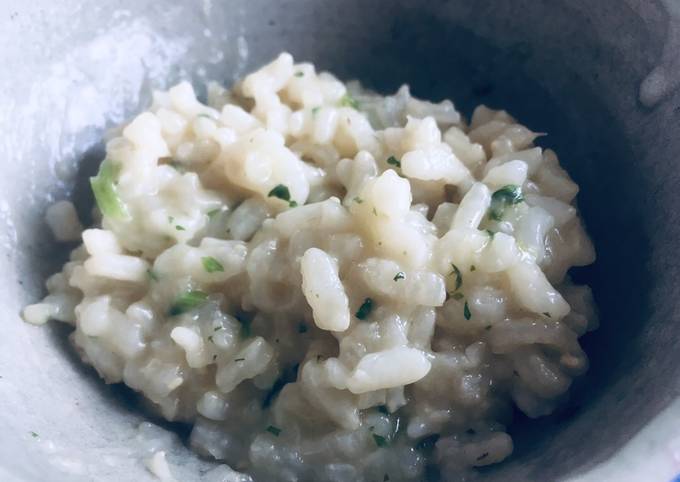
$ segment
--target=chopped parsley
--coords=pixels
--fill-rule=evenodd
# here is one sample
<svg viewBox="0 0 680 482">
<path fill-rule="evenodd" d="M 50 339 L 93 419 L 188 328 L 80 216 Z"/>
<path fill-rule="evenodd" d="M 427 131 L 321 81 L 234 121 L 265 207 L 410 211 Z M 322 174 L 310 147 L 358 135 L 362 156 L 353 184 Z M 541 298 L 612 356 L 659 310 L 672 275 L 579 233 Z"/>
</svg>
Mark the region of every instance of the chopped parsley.
<svg viewBox="0 0 680 482">
<path fill-rule="evenodd" d="M 104 159 L 99 169 L 97 176 L 90 178 L 90 183 L 97 205 L 103 216 L 119 220 L 130 220 L 130 215 L 127 206 L 119 196 L 117 188 L 118 178 L 120 171 L 120 167 L 112 161 L 108 159 Z"/>
<path fill-rule="evenodd" d="M 402 279 L 405 279 L 405 273 L 403 272 L 399 272 L 394 276 L 393 281 L 395 281 L 395 282 Z"/>
<path fill-rule="evenodd" d="M 418 450 L 430 450 L 434 447 L 440 436 L 439 434 L 434 434 L 421 439 L 414 447 Z"/>
<path fill-rule="evenodd" d="M 186 228 L 180 225 L 176 225 L 175 228 L 178 231 L 185 231 L 186 229 Z"/>
<path fill-rule="evenodd" d="M 38 438 L 39 436 L 39 434 L 34 431 L 29 431 L 30 435 L 34 438 Z"/>
<path fill-rule="evenodd" d="M 402 167 L 401 166 L 401 161 L 399 160 L 394 156 L 390 156 L 387 160 L 387 164 L 392 165 L 398 168 Z"/>
<path fill-rule="evenodd" d="M 238 358 L 233 361 L 235 362 L 240 362 L 245 361 L 245 358 Z"/>
<path fill-rule="evenodd" d="M 388 446 L 388 442 L 386 438 L 383 436 L 375 434 L 372 434 L 375 443 L 378 447 L 383 448 Z"/>
<path fill-rule="evenodd" d="M 300 71 L 298 71 L 293 75 L 296 77 L 302 77 L 304 76 L 304 72 Z"/>
<path fill-rule="evenodd" d="M 358 204 L 360 204 L 364 202 L 362 198 L 358 197 L 354 197 L 352 200 Z"/>
<path fill-rule="evenodd" d="M 377 407 L 378 412 L 379 412 L 386 415 L 390 413 L 389 412 L 387 406 L 383 405 L 381 405 Z"/>
<path fill-rule="evenodd" d="M 289 188 L 283 184 L 279 184 L 272 189 L 268 194 L 268 197 L 275 197 L 287 202 L 288 202 L 290 207 L 297 207 L 297 202 L 291 199 Z"/>
<path fill-rule="evenodd" d="M 543 312 L 542 314 L 547 317 L 550 318 L 551 318 L 551 316 L 549 312 Z"/>
<path fill-rule="evenodd" d="M 493 193 L 491 197 L 491 203 L 489 217 L 493 220 L 500 221 L 502 218 L 506 207 L 518 204 L 524 201 L 524 200 L 520 186 L 514 185 L 506 185 Z"/>
<path fill-rule="evenodd" d="M 370 298 L 366 298 L 355 314 L 356 318 L 361 320 L 365 320 L 370 314 L 373 308 L 373 300 Z"/>
<path fill-rule="evenodd" d="M 346 93 L 340 100 L 340 104 L 341 106 L 350 107 L 358 111 L 360 106 L 358 101 L 352 97 L 349 93 Z"/>
<path fill-rule="evenodd" d="M 213 331 L 216 332 L 224 329 L 224 327 L 222 326 L 218 326 L 216 327 L 215 327 Z"/>
<path fill-rule="evenodd" d="M 214 339 L 213 335 L 211 335 L 207 337 L 208 341 L 211 341 L 209 342 L 214 343 Z"/>
<path fill-rule="evenodd" d="M 476 270 L 476 266 L 475 265 L 471 265 L 470 268 L 470 272 L 474 272 Z"/>
<path fill-rule="evenodd" d="M 155 281 L 159 281 L 159 277 L 157 273 L 151 269 L 147 269 L 146 272 L 147 275 L 150 280 Z"/>
<path fill-rule="evenodd" d="M 466 320 L 470 320 L 471 318 L 471 314 L 468 303 L 469 302 L 465 301 L 463 314 Z"/>
<path fill-rule="evenodd" d="M 271 425 L 266 428 L 266 431 L 272 434 L 277 437 L 279 436 L 282 431 L 283 430 L 279 428 L 272 425 Z"/>
<path fill-rule="evenodd" d="M 298 327 L 298 333 L 306 333 L 308 330 L 308 328 L 306 324 L 302 323 L 300 323 Z"/>
<path fill-rule="evenodd" d="M 206 213 L 209 218 L 212 219 L 218 214 L 221 212 L 221 209 L 217 208 L 207 212 L 208 213 Z"/>
<path fill-rule="evenodd" d="M 203 304 L 208 299 L 208 294 L 199 290 L 192 290 L 194 291 L 189 291 L 179 296 L 171 306 L 169 310 L 169 316 L 176 316 L 192 310 Z"/>
<path fill-rule="evenodd" d="M 321 107 L 318 106 L 311 109 L 311 111 L 313 116 L 317 116 L 316 115 L 320 109 Z"/>
<path fill-rule="evenodd" d="M 224 268 L 222 264 L 215 258 L 211 256 L 203 257 L 202 256 L 201 260 L 204 270 L 209 273 L 223 272 Z"/>
<path fill-rule="evenodd" d="M 459 269 L 455 264 L 451 263 L 452 271 L 449 273 L 449 277 L 450 276 L 455 274 L 456 278 L 455 285 L 455 291 L 457 291 L 461 287 L 463 282 L 462 275 Z"/>
</svg>

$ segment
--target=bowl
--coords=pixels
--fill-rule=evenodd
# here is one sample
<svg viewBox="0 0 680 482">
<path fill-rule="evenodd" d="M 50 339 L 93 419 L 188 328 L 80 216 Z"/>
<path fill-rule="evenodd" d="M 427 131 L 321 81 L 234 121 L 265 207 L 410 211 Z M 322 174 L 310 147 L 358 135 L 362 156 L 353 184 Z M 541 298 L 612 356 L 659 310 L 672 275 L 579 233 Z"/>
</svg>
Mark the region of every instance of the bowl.
<svg viewBox="0 0 680 482">
<path fill-rule="evenodd" d="M 568 405 L 549 418 L 530 421 L 518 415 L 512 428 L 516 448 L 510 460 L 479 472 L 482 480 L 669 480 L 680 471 L 680 403 L 680 366 L 677 349 L 680 333 L 680 259 L 675 255 L 680 237 L 678 180 L 680 80 L 680 10 L 673 1 L 510 0 L 505 2 L 452 0 L 435 2 L 332 0 L 239 1 L 187 0 L 165 2 L 120 0 L 114 4 L 36 0 L 29 2 L 8 1 L 0 4 L 0 173 L 0 304 L 4 317 L 0 371 L 0 479 L 12 481 L 151 480 L 130 442 L 147 416 L 130 390 L 103 384 L 92 370 L 82 365 L 66 340 L 68 329 L 56 323 L 40 328 L 24 324 L 19 317 L 20 308 L 44 295 L 43 281 L 65 261 L 68 247 L 54 243 L 43 220 L 46 207 L 56 199 L 75 199 L 82 219 L 89 219 L 92 202 L 85 180 L 94 173 L 103 156 L 102 133 L 146 105 L 151 88 L 164 88 L 188 78 L 199 90 L 207 79 L 230 83 L 284 50 L 348 79 L 357 78 L 378 91 L 391 92 L 405 81 L 420 98 L 449 98 L 466 114 L 478 103 L 506 109 L 530 128 L 548 132 L 541 145 L 554 148 L 580 187 L 579 206 L 599 255 L 595 265 L 573 272 L 573 278 L 591 284 L 601 315 L 601 328 L 583 338 L 592 369 L 573 389 Z M 197 459 L 180 442 L 187 428 L 164 423 L 164 428 L 178 434 L 171 458 L 182 481 L 198 480 L 210 462 Z"/>
</svg>

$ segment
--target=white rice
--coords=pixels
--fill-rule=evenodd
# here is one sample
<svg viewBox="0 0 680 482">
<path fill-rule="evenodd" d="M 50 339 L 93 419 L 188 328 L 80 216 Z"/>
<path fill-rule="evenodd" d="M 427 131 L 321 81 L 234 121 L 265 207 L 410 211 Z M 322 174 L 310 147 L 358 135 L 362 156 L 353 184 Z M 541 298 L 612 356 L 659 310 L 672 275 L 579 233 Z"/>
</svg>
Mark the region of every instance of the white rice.
<svg viewBox="0 0 680 482">
<path fill-rule="evenodd" d="M 448 481 L 473 468 L 502 461 L 512 453 L 512 440 L 505 430 L 513 404 L 532 418 L 551 413 L 588 364 L 577 338 L 598 324 L 589 288 L 571 284 L 567 269 L 592 263 L 596 257 L 573 204 L 578 187 L 561 168 L 554 152 L 532 146 L 537 135 L 503 112 L 479 106 L 468 126 L 449 100 L 434 104 L 411 97 L 407 87 L 387 98 L 344 84 L 310 64 L 294 64 L 291 55 L 281 54 L 275 61 L 247 77 L 230 91 L 211 85 L 210 106 L 199 102 L 188 82 L 154 94 L 153 105 L 122 128 L 107 144 L 107 162 L 93 182 L 103 216 L 101 226 L 87 229 L 62 272 L 48 279 L 49 296 L 24 311 L 25 320 L 37 324 L 54 318 L 74 325 L 72 342 L 85 362 L 93 366 L 107 383 L 124 383 L 145 395 L 164 418 L 193 423 L 190 444 L 199 454 L 221 460 L 261 481 L 324 481 L 423 480 L 427 465 L 437 466 Z M 81 228 L 71 203 L 59 203 L 48 211 L 48 221 L 60 241 L 77 238 Z M 170 479 L 162 454 L 150 459 L 150 469 Z M 241 480 L 240 475 L 222 466 L 228 480 Z"/>
</svg>

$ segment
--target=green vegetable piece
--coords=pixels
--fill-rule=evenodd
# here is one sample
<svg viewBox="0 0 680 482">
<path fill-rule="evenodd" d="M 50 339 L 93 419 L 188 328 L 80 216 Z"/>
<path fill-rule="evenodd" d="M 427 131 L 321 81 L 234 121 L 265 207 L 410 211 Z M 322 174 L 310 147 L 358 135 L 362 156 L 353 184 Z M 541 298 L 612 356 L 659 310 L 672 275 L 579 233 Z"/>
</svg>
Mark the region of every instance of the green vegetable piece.
<svg viewBox="0 0 680 482">
<path fill-rule="evenodd" d="M 383 448 L 389 446 L 388 442 L 386 438 L 380 435 L 374 434 L 372 434 L 375 443 L 378 447 Z"/>
<path fill-rule="evenodd" d="M 356 110 L 359 110 L 360 106 L 359 102 L 355 99 L 348 93 L 347 93 L 341 98 L 340 103 L 341 106 L 350 107 Z"/>
<path fill-rule="evenodd" d="M 186 228 L 180 225 L 176 225 L 175 228 L 178 231 L 185 231 L 186 229 Z"/>
<path fill-rule="evenodd" d="M 365 320 L 370 314 L 373 308 L 373 300 L 370 298 L 366 298 L 355 314 L 356 318 L 361 320 Z"/>
<path fill-rule="evenodd" d="M 194 291 L 189 291 L 179 296 L 171 306 L 169 310 L 169 316 L 176 316 L 192 310 L 203 304 L 208 299 L 208 294 L 199 290 L 192 290 Z"/>
<path fill-rule="evenodd" d="M 471 318 L 471 314 L 468 303 L 469 302 L 465 301 L 464 308 L 464 316 L 466 320 L 470 320 Z"/>
<path fill-rule="evenodd" d="M 151 269 L 147 269 L 146 273 L 150 280 L 155 281 L 159 281 L 159 277 L 157 273 Z"/>
<path fill-rule="evenodd" d="M 405 275 L 404 272 L 399 272 L 394 276 L 393 281 L 395 281 L 395 282 L 402 279 L 405 279 Z"/>
<path fill-rule="evenodd" d="M 398 168 L 402 167 L 401 166 L 401 161 L 397 159 L 393 156 L 390 156 L 387 160 L 386 162 L 390 165 L 392 165 Z"/>
<path fill-rule="evenodd" d="M 271 425 L 266 428 L 266 431 L 272 434 L 277 437 L 279 436 L 282 431 L 283 430 L 279 428 Z"/>
<path fill-rule="evenodd" d="M 293 75 L 296 77 L 302 77 L 304 76 L 304 72 L 300 71 L 298 71 Z"/>
<path fill-rule="evenodd" d="M 463 282 L 462 275 L 459 269 L 455 264 L 451 263 L 452 271 L 449 275 L 450 276 L 455 274 L 456 278 L 455 285 L 455 291 L 457 291 L 461 287 Z"/>
<path fill-rule="evenodd" d="M 118 178 L 120 170 L 119 166 L 114 163 L 109 159 L 105 159 L 101 165 L 97 177 L 90 177 L 90 184 L 97 204 L 103 216 L 122 221 L 126 221 L 130 219 L 130 214 L 127 206 L 121 199 L 118 193 L 117 186 Z"/>
<path fill-rule="evenodd" d="M 493 220 L 500 221 L 503 217 L 505 209 L 509 206 L 518 204 L 524 201 L 524 200 L 520 186 L 514 185 L 506 185 L 493 193 L 491 199 L 491 203 L 489 217 Z"/>
<path fill-rule="evenodd" d="M 201 261 L 203 266 L 206 272 L 211 273 L 219 272 L 223 272 L 224 268 L 222 264 L 215 258 L 211 256 L 203 257 L 202 256 Z"/>
<path fill-rule="evenodd" d="M 291 199 L 289 188 L 282 184 L 276 186 L 268 193 L 268 197 L 275 197 L 287 202 L 288 202 L 290 207 L 295 207 L 298 205 L 296 201 L 292 200 Z"/>
<path fill-rule="evenodd" d="M 218 214 L 221 212 L 221 209 L 217 208 L 207 212 L 208 213 L 206 213 L 209 218 L 212 219 Z"/>
</svg>

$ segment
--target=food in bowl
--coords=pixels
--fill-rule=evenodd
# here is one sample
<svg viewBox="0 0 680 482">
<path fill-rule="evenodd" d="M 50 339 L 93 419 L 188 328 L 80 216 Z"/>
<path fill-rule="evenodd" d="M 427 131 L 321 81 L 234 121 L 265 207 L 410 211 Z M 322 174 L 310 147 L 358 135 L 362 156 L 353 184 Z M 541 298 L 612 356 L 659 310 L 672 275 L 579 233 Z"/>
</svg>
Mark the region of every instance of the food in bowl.
<svg viewBox="0 0 680 482">
<path fill-rule="evenodd" d="M 24 310 L 25 320 L 37 324 L 53 319 L 73 324 L 72 345 L 107 383 L 124 383 L 144 395 L 163 418 L 192 423 L 189 443 L 197 453 L 224 462 L 258 480 L 421 480 L 434 469 L 449 480 L 472 468 L 500 462 L 512 453 L 512 440 L 505 430 L 515 406 L 531 418 L 550 414 L 564 398 L 573 379 L 587 371 L 587 358 L 577 339 L 598 323 L 589 287 L 571 282 L 567 270 L 594 262 L 595 252 L 574 206 L 578 187 L 560 166 L 555 152 L 532 144 L 539 135 L 516 122 L 508 113 L 479 106 L 468 124 L 448 100 L 434 103 L 413 98 L 405 85 L 393 96 L 379 96 L 283 54 L 228 90 L 211 83 L 205 105 L 186 81 L 154 96 L 151 108 L 114 132 L 106 146 L 106 158 L 91 182 L 101 221 L 82 232 L 72 205 L 62 201 L 47 214 L 60 239 L 83 238 L 62 271 L 47 280 L 48 297 Z"/>
</svg>

